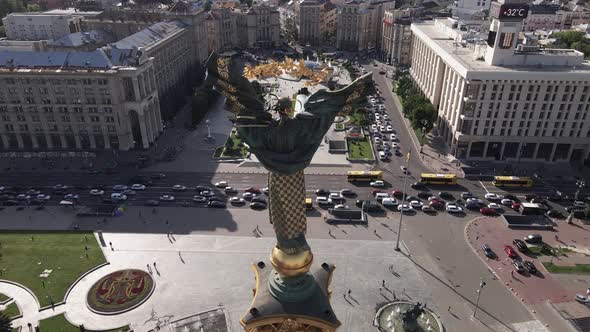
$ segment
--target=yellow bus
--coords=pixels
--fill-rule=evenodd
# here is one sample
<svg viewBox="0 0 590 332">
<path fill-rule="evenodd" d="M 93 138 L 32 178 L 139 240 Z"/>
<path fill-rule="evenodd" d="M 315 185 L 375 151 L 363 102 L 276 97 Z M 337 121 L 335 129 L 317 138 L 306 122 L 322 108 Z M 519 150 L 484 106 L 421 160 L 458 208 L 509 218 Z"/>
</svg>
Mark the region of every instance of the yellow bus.
<svg viewBox="0 0 590 332">
<path fill-rule="evenodd" d="M 313 205 L 312 198 L 306 197 L 305 200 L 306 211 L 307 209 L 308 211 L 313 209 Z"/>
<path fill-rule="evenodd" d="M 493 185 L 497 187 L 507 187 L 511 186 L 516 187 L 532 187 L 533 182 L 531 178 L 529 177 L 507 176 L 495 176 L 494 178 Z"/>
<path fill-rule="evenodd" d="M 349 182 L 353 182 L 357 181 L 362 182 L 368 182 L 378 180 L 382 180 L 383 175 L 383 171 L 348 171 L 347 174 L 347 179 Z"/>
<path fill-rule="evenodd" d="M 422 173 L 421 175 L 420 182 L 426 184 L 434 184 L 453 185 L 457 183 L 457 176 L 454 174 L 440 174 L 426 173 Z"/>
</svg>

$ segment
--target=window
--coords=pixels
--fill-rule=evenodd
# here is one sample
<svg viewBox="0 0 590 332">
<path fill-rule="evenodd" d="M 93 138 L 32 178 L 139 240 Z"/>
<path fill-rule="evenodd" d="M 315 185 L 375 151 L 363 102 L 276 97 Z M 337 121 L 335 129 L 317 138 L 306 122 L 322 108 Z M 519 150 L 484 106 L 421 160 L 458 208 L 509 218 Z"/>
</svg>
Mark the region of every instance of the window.
<svg viewBox="0 0 590 332">
<path fill-rule="evenodd" d="M 67 115 L 65 115 L 61 117 L 61 121 L 64 122 L 70 122 L 70 117 Z"/>
<path fill-rule="evenodd" d="M 28 125 L 26 124 L 21 124 L 19 125 L 19 129 L 22 133 L 24 131 L 28 131 Z"/>
<path fill-rule="evenodd" d="M 5 124 L 5 130 L 10 132 L 15 130 L 14 129 L 14 128 L 12 124 Z"/>
<path fill-rule="evenodd" d="M 513 40 L 514 33 L 501 33 L 500 40 L 500 48 L 502 48 L 506 49 L 511 47 Z"/>
<path fill-rule="evenodd" d="M 97 116 L 91 116 L 90 119 L 91 122 L 100 122 L 100 118 Z"/>
<path fill-rule="evenodd" d="M 110 116 L 106 116 L 105 118 L 105 122 L 109 123 L 113 123 L 114 121 L 114 117 Z"/>
<path fill-rule="evenodd" d="M 26 119 L 24 115 L 19 115 L 21 114 L 17 115 L 17 121 L 23 122 L 27 120 Z"/>
<path fill-rule="evenodd" d="M 107 125 L 107 131 L 110 132 L 116 132 L 116 127 L 113 125 Z"/>
<path fill-rule="evenodd" d="M 81 122 L 81 123 L 85 122 L 85 120 L 84 116 L 77 116 L 76 119 L 77 122 Z"/>
<path fill-rule="evenodd" d="M 31 118 L 33 122 L 40 122 L 40 118 L 39 115 L 32 115 Z"/>
<path fill-rule="evenodd" d="M 105 113 L 112 113 L 112 111 L 113 111 L 111 107 L 105 107 L 104 110 Z"/>
<path fill-rule="evenodd" d="M 101 126 L 99 125 L 93 125 L 92 128 L 93 132 L 98 133 L 102 132 Z"/>
</svg>

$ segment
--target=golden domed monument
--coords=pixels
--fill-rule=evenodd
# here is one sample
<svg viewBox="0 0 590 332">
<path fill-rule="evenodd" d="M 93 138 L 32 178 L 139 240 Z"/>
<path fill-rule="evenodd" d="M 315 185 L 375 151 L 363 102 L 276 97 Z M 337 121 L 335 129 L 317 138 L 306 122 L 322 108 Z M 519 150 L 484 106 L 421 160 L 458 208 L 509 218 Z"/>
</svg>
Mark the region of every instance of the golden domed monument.
<svg viewBox="0 0 590 332">
<path fill-rule="evenodd" d="M 342 89 L 334 91 L 320 90 L 310 95 L 299 96 L 303 106 L 290 117 L 276 105 L 267 107 L 247 78 L 277 76 L 286 72 L 294 76 L 300 75 L 310 78 L 303 61 L 295 62 L 289 59 L 279 63 L 272 61 L 262 66 L 244 68 L 238 58 L 221 59 L 213 52 L 207 63 L 207 81 L 227 98 L 226 105 L 235 115 L 234 123 L 239 134 L 269 173 L 268 179 L 269 193 L 269 218 L 276 234 L 277 242 L 270 255 L 270 265 L 262 261 L 252 265 L 256 280 L 250 309 L 241 317 L 240 323 L 247 332 L 334 331 L 341 325 L 330 305 L 330 284 L 335 265 L 324 263 L 310 273 L 314 256 L 305 238 L 306 228 L 304 170 L 308 165 L 337 114 L 343 111 L 350 111 L 366 95 L 366 90 L 372 83 L 371 73 L 364 75 Z M 280 116 L 273 117 L 273 110 Z"/>
</svg>

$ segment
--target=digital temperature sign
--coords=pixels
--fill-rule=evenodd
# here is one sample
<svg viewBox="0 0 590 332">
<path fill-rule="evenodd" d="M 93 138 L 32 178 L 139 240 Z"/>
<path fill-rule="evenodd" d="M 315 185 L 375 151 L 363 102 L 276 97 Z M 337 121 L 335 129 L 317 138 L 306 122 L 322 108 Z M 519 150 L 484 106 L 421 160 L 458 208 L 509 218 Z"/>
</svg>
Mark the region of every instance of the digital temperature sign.
<svg viewBox="0 0 590 332">
<path fill-rule="evenodd" d="M 529 6 L 526 4 L 501 4 L 494 2 L 490 10 L 492 16 L 499 19 L 510 20 L 520 20 L 524 19 L 528 16 Z"/>
</svg>

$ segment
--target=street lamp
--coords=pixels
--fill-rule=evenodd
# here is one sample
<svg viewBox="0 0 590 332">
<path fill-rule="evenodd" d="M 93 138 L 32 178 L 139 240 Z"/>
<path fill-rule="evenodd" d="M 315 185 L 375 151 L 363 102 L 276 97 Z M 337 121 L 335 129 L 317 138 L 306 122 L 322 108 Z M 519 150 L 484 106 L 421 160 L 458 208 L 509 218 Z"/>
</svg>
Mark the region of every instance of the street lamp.
<svg viewBox="0 0 590 332">
<path fill-rule="evenodd" d="M 404 202 L 406 198 L 406 194 L 407 178 L 410 176 L 406 173 L 408 173 L 409 167 L 409 162 L 411 153 L 411 149 L 407 154 L 406 161 L 406 170 L 403 185 L 402 199 L 401 203 L 400 203 L 402 207 L 400 211 L 399 223 L 398 228 L 396 244 L 395 249 L 396 251 L 400 251 L 400 247 L 399 246 L 401 234 L 402 225 L 402 221 L 404 213 L 403 208 Z"/>
<path fill-rule="evenodd" d="M 475 307 L 474 310 L 473 316 L 474 318 L 479 307 L 479 302 L 481 294 L 483 289 L 486 285 L 486 284 L 481 277 L 480 280 L 479 288 L 477 291 L 478 294 Z"/>
<path fill-rule="evenodd" d="M 206 122 L 207 132 L 207 139 L 211 139 L 212 137 L 211 138 L 210 125 L 210 120 L 208 119 L 206 119 L 205 124 Z"/>
</svg>

